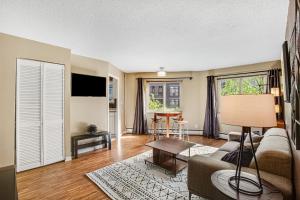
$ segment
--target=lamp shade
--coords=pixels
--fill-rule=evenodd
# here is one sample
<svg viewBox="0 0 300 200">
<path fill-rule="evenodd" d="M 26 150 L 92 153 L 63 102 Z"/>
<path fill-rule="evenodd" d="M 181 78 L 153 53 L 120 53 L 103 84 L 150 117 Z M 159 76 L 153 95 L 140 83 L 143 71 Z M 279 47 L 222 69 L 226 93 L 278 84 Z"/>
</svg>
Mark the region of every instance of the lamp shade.
<svg viewBox="0 0 300 200">
<path fill-rule="evenodd" d="M 160 67 L 160 70 L 157 72 L 157 76 L 162 77 L 166 76 L 166 72 L 163 67 Z"/>
<path fill-rule="evenodd" d="M 224 124 L 240 126 L 245 127 L 273 127 L 277 125 L 276 118 L 274 96 L 270 94 L 263 94 L 261 95 L 239 95 L 221 96 L 220 103 L 220 122 Z"/>
<path fill-rule="evenodd" d="M 280 106 L 279 105 L 275 105 L 275 111 L 276 113 L 280 113 Z"/>
<path fill-rule="evenodd" d="M 279 88 L 271 88 L 271 94 L 272 94 L 276 97 L 280 96 L 280 92 Z"/>
<path fill-rule="evenodd" d="M 162 77 L 166 76 L 166 72 L 164 71 L 159 71 L 158 73 L 157 71 L 157 76 Z"/>
</svg>

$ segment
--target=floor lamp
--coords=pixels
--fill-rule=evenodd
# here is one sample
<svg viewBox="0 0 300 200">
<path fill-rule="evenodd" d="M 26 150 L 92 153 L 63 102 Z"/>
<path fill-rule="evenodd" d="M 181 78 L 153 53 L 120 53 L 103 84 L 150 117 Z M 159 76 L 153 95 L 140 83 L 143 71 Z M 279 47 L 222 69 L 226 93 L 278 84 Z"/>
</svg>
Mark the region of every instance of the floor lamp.
<svg viewBox="0 0 300 200">
<path fill-rule="evenodd" d="M 238 193 L 242 193 L 248 195 L 256 196 L 263 193 L 263 189 L 260 176 L 257 160 L 255 155 L 255 151 L 253 145 L 251 133 L 251 127 L 256 127 L 260 128 L 267 127 L 273 127 L 277 125 L 276 118 L 274 96 L 270 94 L 265 94 L 261 95 L 240 95 L 222 96 L 220 99 L 220 120 L 222 124 L 226 124 L 236 126 L 241 126 L 242 130 L 239 150 L 235 173 L 228 179 L 228 185 Z M 256 169 L 257 180 L 254 180 L 244 172 L 243 172 L 241 176 L 241 165 L 243 157 L 244 141 L 247 133 L 249 134 L 250 142 Z M 252 185 L 251 189 L 242 187 L 241 184 L 248 184 Z"/>
</svg>

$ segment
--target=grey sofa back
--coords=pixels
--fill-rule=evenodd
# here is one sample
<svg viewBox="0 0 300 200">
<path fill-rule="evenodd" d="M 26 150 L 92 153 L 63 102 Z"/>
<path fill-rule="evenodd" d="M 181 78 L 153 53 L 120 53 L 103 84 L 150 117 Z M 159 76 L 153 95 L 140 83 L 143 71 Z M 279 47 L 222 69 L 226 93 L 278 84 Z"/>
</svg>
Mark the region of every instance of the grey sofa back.
<svg viewBox="0 0 300 200">
<path fill-rule="evenodd" d="M 291 150 L 287 134 L 284 129 L 276 128 L 270 128 L 265 134 L 255 154 L 259 165 L 259 169 L 264 171 L 291 179 L 292 173 L 292 157 Z M 255 163 L 253 159 L 250 165 L 250 168 L 255 168 Z"/>
</svg>

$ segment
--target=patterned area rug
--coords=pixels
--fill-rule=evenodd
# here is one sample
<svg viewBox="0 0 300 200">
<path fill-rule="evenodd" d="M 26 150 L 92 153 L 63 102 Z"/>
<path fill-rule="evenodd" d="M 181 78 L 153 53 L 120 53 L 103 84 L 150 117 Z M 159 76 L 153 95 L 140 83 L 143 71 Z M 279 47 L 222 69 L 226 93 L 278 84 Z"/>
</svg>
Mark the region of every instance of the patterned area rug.
<svg viewBox="0 0 300 200">
<path fill-rule="evenodd" d="M 87 173 L 87 176 L 113 200 L 138 200 L 142 199 L 149 200 L 169 200 L 173 199 L 180 200 L 188 200 L 187 177 L 187 168 L 178 173 L 175 177 L 163 169 L 154 165 L 144 162 L 145 158 L 152 156 L 152 150 L 127 159 L 97 170 L 93 172 Z M 196 154 L 205 155 L 209 155 L 217 150 L 217 148 L 197 144 L 191 148 L 191 156 Z M 205 200 L 193 194 L 192 199 L 195 200 Z M 188 150 L 181 153 L 183 155 L 188 156 Z"/>
</svg>

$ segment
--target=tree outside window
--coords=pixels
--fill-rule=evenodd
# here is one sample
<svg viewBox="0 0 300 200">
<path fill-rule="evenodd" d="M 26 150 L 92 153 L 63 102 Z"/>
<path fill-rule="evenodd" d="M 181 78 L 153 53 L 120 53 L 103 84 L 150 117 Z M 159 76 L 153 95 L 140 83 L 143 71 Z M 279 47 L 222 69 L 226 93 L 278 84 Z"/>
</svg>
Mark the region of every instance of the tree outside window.
<svg viewBox="0 0 300 200">
<path fill-rule="evenodd" d="M 264 75 L 259 75 L 255 76 L 243 77 L 237 78 L 223 79 L 219 80 L 220 82 L 220 90 L 221 88 L 220 94 L 223 96 L 230 95 L 249 94 L 264 94 L 266 91 L 266 76 Z"/>
<path fill-rule="evenodd" d="M 238 79 L 223 79 L 225 80 L 221 80 L 221 94 L 222 96 L 231 95 L 235 95 L 240 94 L 240 80 Z"/>
<path fill-rule="evenodd" d="M 265 80 L 267 79 L 263 76 L 255 76 L 253 77 L 244 78 L 242 79 L 241 92 L 243 94 L 262 94 L 266 92 L 266 85 Z"/>
</svg>

